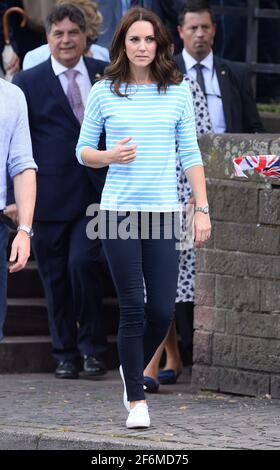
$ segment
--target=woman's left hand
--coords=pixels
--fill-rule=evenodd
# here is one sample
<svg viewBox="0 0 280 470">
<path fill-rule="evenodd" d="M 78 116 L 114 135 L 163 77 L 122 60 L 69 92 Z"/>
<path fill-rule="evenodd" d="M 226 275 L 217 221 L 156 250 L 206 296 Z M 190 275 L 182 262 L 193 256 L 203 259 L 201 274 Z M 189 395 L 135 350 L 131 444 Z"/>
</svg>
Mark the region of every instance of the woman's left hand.
<svg viewBox="0 0 280 470">
<path fill-rule="evenodd" d="M 195 242 L 195 246 L 199 247 L 202 243 L 207 242 L 211 235 L 211 224 L 209 214 L 205 214 L 201 212 L 195 212 L 194 217 L 194 228 Z"/>
</svg>

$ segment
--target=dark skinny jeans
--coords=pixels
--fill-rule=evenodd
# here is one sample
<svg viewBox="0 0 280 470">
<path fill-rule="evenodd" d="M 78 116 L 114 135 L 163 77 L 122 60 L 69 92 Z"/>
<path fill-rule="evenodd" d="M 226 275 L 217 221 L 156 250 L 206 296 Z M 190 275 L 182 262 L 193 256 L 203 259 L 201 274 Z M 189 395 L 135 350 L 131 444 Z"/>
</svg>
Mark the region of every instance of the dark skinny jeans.
<svg viewBox="0 0 280 470">
<path fill-rule="evenodd" d="M 103 245 L 117 293 L 120 307 L 120 320 L 118 334 L 118 343 L 119 357 L 123 368 L 129 401 L 145 400 L 145 395 L 143 389 L 143 371 L 167 333 L 170 324 L 173 318 L 178 276 L 178 257 L 179 253 L 176 249 L 176 239 L 173 230 L 172 239 L 164 239 L 164 214 L 160 213 L 160 222 L 158 226 L 159 239 L 152 239 L 151 233 L 148 239 L 140 238 L 140 212 L 138 218 L 134 226 L 134 234 L 138 235 L 138 239 L 128 238 L 122 240 L 118 234 L 117 239 L 103 239 Z M 145 309 L 143 279 L 144 277 L 147 293 L 147 303 Z M 117 227 L 129 214 L 125 216 L 118 216 Z M 106 212 L 107 221 L 108 225 L 109 212 Z"/>
</svg>

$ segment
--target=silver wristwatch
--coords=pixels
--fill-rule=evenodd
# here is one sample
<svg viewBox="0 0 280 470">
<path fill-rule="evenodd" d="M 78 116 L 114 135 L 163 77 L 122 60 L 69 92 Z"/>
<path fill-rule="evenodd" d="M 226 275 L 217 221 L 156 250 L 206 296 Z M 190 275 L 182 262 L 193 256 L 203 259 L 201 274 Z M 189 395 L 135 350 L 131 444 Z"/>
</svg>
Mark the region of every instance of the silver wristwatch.
<svg viewBox="0 0 280 470">
<path fill-rule="evenodd" d="M 209 212 L 209 206 L 204 206 L 206 207 L 195 207 L 194 211 L 197 212 L 203 212 L 201 213 L 208 214 Z"/>
<path fill-rule="evenodd" d="M 17 232 L 22 231 L 26 232 L 29 238 L 33 237 L 34 233 L 33 229 L 31 228 L 33 227 L 29 227 L 25 225 L 19 225 L 17 228 Z"/>
</svg>

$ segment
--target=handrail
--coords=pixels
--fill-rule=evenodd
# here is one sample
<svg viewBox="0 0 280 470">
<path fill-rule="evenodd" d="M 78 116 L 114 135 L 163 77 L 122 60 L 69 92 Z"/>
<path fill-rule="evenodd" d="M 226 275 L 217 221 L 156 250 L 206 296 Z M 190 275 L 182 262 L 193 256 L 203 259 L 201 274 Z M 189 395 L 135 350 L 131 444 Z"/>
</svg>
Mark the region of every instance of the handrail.
<svg viewBox="0 0 280 470">
<path fill-rule="evenodd" d="M 269 74 L 267 73 L 280 74 L 280 64 L 264 63 L 257 63 L 258 47 L 258 25 L 259 19 L 280 19 L 280 9 L 271 9 L 259 8 L 259 0 L 248 0 L 248 4 L 247 7 L 240 7 L 215 5 L 211 5 L 211 9 L 215 14 L 219 14 L 233 16 L 241 16 L 247 18 L 247 34 L 246 57 L 246 63 L 252 73 L 252 78 L 254 93 L 256 89 L 256 74 L 259 73 Z"/>
</svg>

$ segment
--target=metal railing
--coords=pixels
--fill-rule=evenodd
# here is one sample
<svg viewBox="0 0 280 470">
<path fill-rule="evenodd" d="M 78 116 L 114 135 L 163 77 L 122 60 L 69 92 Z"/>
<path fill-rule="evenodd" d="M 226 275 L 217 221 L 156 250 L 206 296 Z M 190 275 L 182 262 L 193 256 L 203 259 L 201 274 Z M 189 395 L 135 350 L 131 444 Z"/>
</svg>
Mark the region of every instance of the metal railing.
<svg viewBox="0 0 280 470">
<path fill-rule="evenodd" d="M 280 74 L 280 64 L 264 63 L 258 63 L 258 41 L 259 19 L 263 18 L 270 19 L 280 19 L 280 10 L 259 8 L 259 0 L 248 0 L 247 7 L 236 7 L 212 5 L 211 9 L 216 13 L 223 15 L 236 16 L 242 16 L 247 18 L 247 31 L 246 54 L 246 63 L 250 69 L 252 74 L 252 83 L 255 94 L 256 91 L 256 73 L 275 74 Z M 275 47 L 279 47 L 278 43 Z"/>
</svg>

